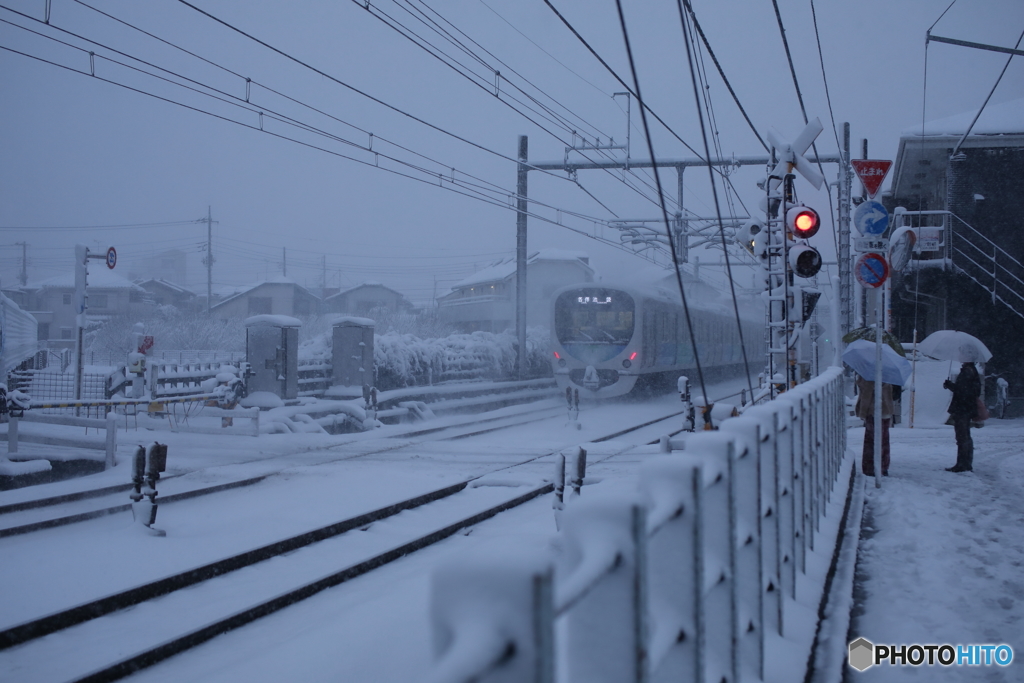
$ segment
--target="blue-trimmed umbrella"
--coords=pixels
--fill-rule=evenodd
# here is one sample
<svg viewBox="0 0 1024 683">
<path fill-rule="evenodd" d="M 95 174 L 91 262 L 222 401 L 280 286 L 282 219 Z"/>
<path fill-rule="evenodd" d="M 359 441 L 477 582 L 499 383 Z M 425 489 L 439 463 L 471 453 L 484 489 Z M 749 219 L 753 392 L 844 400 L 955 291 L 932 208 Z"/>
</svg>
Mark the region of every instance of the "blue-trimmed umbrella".
<svg viewBox="0 0 1024 683">
<path fill-rule="evenodd" d="M 876 353 L 876 342 L 864 340 L 857 340 L 850 343 L 842 355 L 843 361 L 862 377 L 867 380 L 875 381 Z M 881 348 L 882 352 L 882 382 L 889 384 L 903 386 L 911 376 L 912 367 L 909 361 L 898 354 L 889 346 L 883 343 Z"/>
</svg>

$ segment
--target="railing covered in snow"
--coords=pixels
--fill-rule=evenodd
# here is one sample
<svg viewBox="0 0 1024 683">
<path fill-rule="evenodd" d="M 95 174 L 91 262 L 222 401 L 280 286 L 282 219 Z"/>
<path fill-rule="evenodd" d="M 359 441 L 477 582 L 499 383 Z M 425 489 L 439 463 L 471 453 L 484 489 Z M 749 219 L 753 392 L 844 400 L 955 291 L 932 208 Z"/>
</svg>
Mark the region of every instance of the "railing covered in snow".
<svg viewBox="0 0 1024 683">
<path fill-rule="evenodd" d="M 766 644 L 776 645 L 806 625 L 805 606 L 795 604 L 798 576 L 807 574 L 808 554 L 814 551 L 826 510 L 839 482 L 845 449 L 843 377 L 834 367 L 821 376 L 723 423 L 720 431 L 693 434 L 685 442 L 685 452 L 653 457 L 642 467 L 639 490 L 632 494 L 575 497 L 562 514 L 557 550 L 493 551 L 478 558 L 456 558 L 434 571 L 431 601 L 436 666 L 430 679 L 436 683 L 515 681 L 551 683 L 564 678 L 571 683 L 686 681 L 709 683 L 776 680 L 766 662 Z"/>
</svg>

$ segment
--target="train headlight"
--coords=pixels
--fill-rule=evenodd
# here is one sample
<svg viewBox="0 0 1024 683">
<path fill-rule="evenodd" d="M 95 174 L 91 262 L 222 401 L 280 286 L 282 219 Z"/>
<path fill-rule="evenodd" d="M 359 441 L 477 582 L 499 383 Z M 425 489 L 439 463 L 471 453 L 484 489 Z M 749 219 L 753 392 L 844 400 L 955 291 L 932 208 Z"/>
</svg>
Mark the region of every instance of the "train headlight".
<svg viewBox="0 0 1024 683">
<path fill-rule="evenodd" d="M 622 362 L 622 367 L 626 369 L 630 368 L 632 364 L 631 360 L 629 359 L 624 359 Z"/>
<path fill-rule="evenodd" d="M 559 357 L 558 362 L 559 367 L 565 367 L 566 365 L 566 361 L 564 358 L 560 358 Z"/>
</svg>

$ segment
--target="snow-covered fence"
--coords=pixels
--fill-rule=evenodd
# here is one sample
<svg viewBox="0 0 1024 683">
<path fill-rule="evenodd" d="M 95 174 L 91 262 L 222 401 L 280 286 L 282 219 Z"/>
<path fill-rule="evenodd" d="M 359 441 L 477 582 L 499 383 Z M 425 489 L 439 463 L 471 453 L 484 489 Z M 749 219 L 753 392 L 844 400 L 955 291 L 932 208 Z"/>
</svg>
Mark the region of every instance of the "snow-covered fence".
<svg viewBox="0 0 1024 683">
<path fill-rule="evenodd" d="M 12 390 L 17 389 L 30 395 L 35 403 L 61 403 L 75 400 L 75 375 L 72 369 L 63 370 L 56 364 L 49 367 L 38 369 L 15 370 L 9 374 L 7 384 Z M 88 401 L 106 399 L 107 374 L 83 372 L 82 385 L 82 400 Z M 46 413 L 70 413 L 73 409 L 47 408 Z"/>
<path fill-rule="evenodd" d="M 8 453 L 17 453 L 19 440 L 34 443 L 102 450 L 105 450 L 105 468 L 115 467 L 116 439 L 117 430 L 116 415 L 110 411 L 104 419 L 83 418 L 65 415 L 49 415 L 27 410 L 21 418 L 11 417 L 8 430 Z M 18 420 L 33 423 L 39 423 L 57 425 L 75 426 L 105 430 L 105 436 L 103 440 L 46 434 L 19 434 Z"/>
<path fill-rule="evenodd" d="M 322 358 L 299 358 L 297 367 L 298 377 L 298 396 L 322 396 L 332 384 L 332 366 L 331 362 Z"/>
<path fill-rule="evenodd" d="M 238 363 L 207 362 L 205 363 L 167 364 L 149 361 L 147 370 L 148 376 L 147 383 L 153 399 L 182 396 L 194 394 L 208 393 L 203 387 L 203 383 L 214 378 L 223 371 L 222 366 L 227 365 L 238 368 Z"/>
<path fill-rule="evenodd" d="M 568 683 L 632 682 L 690 680 L 702 683 L 791 680 L 795 672 L 768 665 L 766 645 L 780 646 L 779 639 L 793 639 L 786 651 L 809 653 L 805 606 L 796 604 L 798 577 L 808 575 L 807 556 L 813 551 L 832 492 L 836 488 L 846 448 L 841 370 L 832 368 L 819 377 L 722 424 L 720 431 L 694 434 L 687 439 L 684 452 L 653 457 L 642 466 L 639 490 L 627 497 L 595 494 L 574 499 L 564 512 L 556 549 L 528 562 L 496 564 L 490 556 L 447 563 L 434 573 L 432 599 L 437 663 L 432 680 L 437 683 L 515 681 L 552 682 L 564 675 Z"/>
</svg>

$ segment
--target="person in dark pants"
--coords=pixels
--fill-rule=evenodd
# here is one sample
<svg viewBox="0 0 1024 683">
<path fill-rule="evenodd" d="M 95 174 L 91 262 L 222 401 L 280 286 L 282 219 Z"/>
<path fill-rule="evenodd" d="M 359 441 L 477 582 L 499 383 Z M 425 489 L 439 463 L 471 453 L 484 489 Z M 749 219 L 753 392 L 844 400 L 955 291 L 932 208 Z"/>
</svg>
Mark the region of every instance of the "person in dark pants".
<svg viewBox="0 0 1024 683">
<path fill-rule="evenodd" d="M 957 448 L 957 460 L 955 465 L 945 469 L 952 472 L 968 472 L 973 470 L 973 442 L 970 432 L 971 424 L 977 413 L 977 402 L 981 392 L 981 383 L 979 374 L 974 362 L 964 362 L 955 381 L 944 380 L 943 387 L 952 391 L 953 395 L 948 410 L 954 429 Z"/>
<path fill-rule="evenodd" d="M 874 393 L 875 383 L 858 376 L 856 382 L 858 393 L 858 399 L 855 408 L 855 415 L 865 420 L 865 431 L 862 455 L 862 472 L 867 476 L 874 476 Z M 882 383 L 881 462 L 883 476 L 888 476 L 890 456 L 889 428 L 894 411 L 893 390 L 893 385 Z"/>
</svg>

